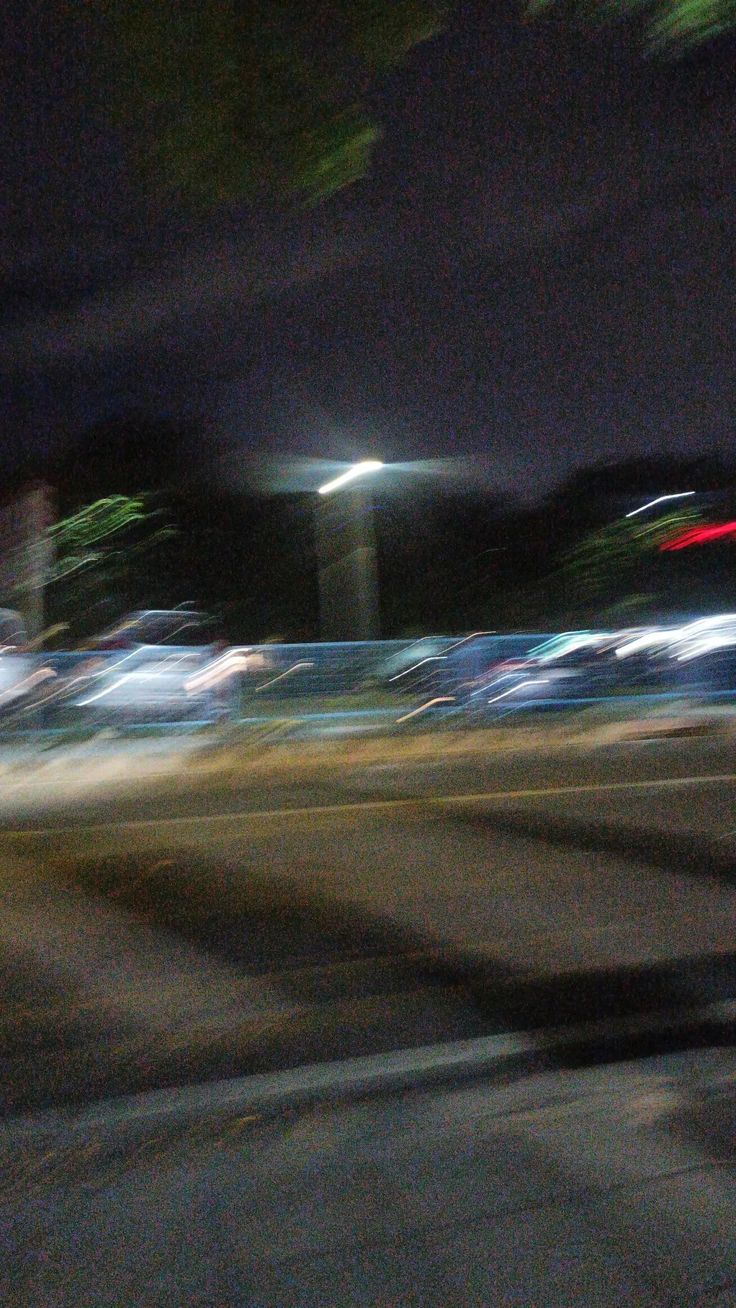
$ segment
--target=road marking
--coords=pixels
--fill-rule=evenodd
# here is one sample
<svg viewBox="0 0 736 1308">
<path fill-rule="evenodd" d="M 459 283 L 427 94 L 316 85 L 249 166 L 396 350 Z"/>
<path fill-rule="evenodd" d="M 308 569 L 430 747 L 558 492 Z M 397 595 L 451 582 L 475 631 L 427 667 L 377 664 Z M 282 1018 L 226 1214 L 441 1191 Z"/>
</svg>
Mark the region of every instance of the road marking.
<svg viewBox="0 0 736 1308">
<path fill-rule="evenodd" d="M 243 809 L 215 814 L 188 814 L 171 817 L 160 817 L 0 831 L 1 838 L 34 837 L 50 835 L 70 835 L 115 829 L 126 830 L 159 829 L 216 823 L 238 823 L 337 816 L 373 812 L 398 812 L 413 809 L 440 808 L 498 801 L 580 795 L 611 792 L 736 783 L 736 773 L 595 783 L 549 787 L 541 787 L 447 795 L 343 802 L 338 804 L 257 810 Z"/>
</svg>

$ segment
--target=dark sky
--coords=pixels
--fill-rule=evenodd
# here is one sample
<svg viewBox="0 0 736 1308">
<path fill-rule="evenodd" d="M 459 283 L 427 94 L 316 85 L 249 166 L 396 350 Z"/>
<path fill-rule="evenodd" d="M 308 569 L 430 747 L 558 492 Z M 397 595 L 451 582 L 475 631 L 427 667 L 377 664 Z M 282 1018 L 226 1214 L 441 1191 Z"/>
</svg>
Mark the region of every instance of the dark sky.
<svg viewBox="0 0 736 1308">
<path fill-rule="evenodd" d="M 242 212 L 195 218 L 163 216 L 138 193 L 105 122 L 88 75 L 84 5 L 7 0 L 9 48 L 3 60 L 5 127 L 0 253 L 3 319 L 0 335 L 6 466 L 29 444 L 52 451 L 90 424 L 134 410 L 200 423 L 224 477 L 237 478 L 244 455 L 352 457 L 373 452 L 393 461 L 462 458 L 494 487 L 536 494 L 582 461 L 644 453 L 733 450 L 736 43 L 728 41 L 675 65 L 646 61 L 631 30 L 576 34 L 557 24 L 523 25 L 516 3 L 459 4 L 450 31 L 422 50 L 379 96 L 387 133 L 370 178 L 318 211 L 275 217 Z"/>
</svg>

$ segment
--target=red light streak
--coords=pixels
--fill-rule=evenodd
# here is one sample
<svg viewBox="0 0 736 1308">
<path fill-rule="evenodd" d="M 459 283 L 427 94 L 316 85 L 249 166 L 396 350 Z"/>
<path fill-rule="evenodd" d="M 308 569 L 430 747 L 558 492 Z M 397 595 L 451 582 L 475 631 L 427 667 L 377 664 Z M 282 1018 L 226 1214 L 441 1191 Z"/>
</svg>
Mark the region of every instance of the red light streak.
<svg viewBox="0 0 736 1308">
<path fill-rule="evenodd" d="M 691 529 L 671 539 L 660 546 L 660 551 L 674 551 L 683 549 L 693 545 L 700 545 L 716 540 L 736 536 L 736 520 L 720 524 L 711 524 Z"/>
</svg>

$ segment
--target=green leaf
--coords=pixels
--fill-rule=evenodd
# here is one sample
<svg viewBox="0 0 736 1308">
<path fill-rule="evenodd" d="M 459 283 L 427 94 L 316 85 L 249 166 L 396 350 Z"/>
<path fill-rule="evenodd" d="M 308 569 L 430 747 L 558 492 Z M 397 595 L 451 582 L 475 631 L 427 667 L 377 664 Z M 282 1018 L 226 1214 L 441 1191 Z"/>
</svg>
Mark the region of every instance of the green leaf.
<svg viewBox="0 0 736 1308">
<path fill-rule="evenodd" d="M 654 52 L 674 54 L 713 38 L 736 26 L 736 0 L 527 0 L 527 12 L 532 18 L 554 9 L 569 12 L 585 21 L 622 19 L 629 15 L 641 14 L 646 23 L 648 48 Z"/>
<path fill-rule="evenodd" d="M 381 131 L 366 109 L 365 98 L 378 76 L 399 63 L 419 43 L 433 36 L 441 26 L 446 6 L 434 0 L 201 0 L 93 0 L 106 22 L 107 43 L 104 71 L 115 106 L 152 188 L 205 203 L 259 195 L 297 195 L 313 203 L 365 175 Z"/>
</svg>

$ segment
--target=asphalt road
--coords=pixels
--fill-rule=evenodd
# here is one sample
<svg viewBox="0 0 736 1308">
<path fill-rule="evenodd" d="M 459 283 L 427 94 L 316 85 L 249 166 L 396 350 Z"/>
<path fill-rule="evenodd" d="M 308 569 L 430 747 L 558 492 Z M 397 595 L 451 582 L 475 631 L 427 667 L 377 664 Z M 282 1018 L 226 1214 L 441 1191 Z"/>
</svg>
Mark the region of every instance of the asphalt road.
<svg viewBox="0 0 736 1308">
<path fill-rule="evenodd" d="M 649 814 L 654 798 L 658 813 L 674 812 L 678 830 L 690 827 L 708 837 L 736 828 L 730 817 L 730 800 L 736 780 L 736 743 L 720 738 L 696 737 L 652 740 L 592 748 L 555 748 L 540 752 L 525 751 L 443 756 L 439 754 L 367 766 L 346 761 L 297 770 L 282 766 L 218 779 L 216 773 L 190 785 L 185 770 L 179 786 L 171 786 L 163 796 L 157 788 L 132 784 L 126 795 L 99 794 L 56 805 L 51 797 L 44 811 L 37 803 L 2 816 L 0 832 L 152 820 L 204 817 L 381 800 L 399 802 L 408 799 L 477 795 L 499 807 L 537 806 L 544 801 L 569 813 L 604 810 L 618 820 L 630 821 L 637 811 Z M 697 808 L 691 805 L 688 781 L 697 792 Z M 714 785 L 711 778 L 727 778 L 720 787 Z M 131 760 L 131 783 L 137 765 Z"/>
<path fill-rule="evenodd" d="M 0 1300 L 9 1308 L 48 1305 L 57 1308 L 157 1308 L 175 1304 L 274 1308 L 347 1308 L 351 1305 L 504 1306 L 508 1308 L 640 1305 L 650 1308 L 733 1308 L 736 1298 L 733 1222 L 736 1188 L 733 1147 L 734 1053 L 666 1057 L 622 1067 L 528 1077 L 515 1084 L 448 1087 L 340 1105 L 324 1103 L 269 1114 L 247 1109 L 131 1139 L 123 1119 L 110 1139 L 91 1126 L 55 1140 L 24 1136 L 25 1147 L 4 1172 L 0 1203 L 4 1258 L 0 1263 Z"/>
<path fill-rule="evenodd" d="M 264 776 L 185 778 L 166 789 L 18 815 L 2 831 L 0 961 L 6 999 L 2 1022 L 2 1104 L 6 1112 L 131 1090 L 496 1032 L 649 1011 L 693 1008 L 736 996 L 736 889 L 730 876 L 736 764 L 732 746 L 706 739 L 619 746 L 593 750 L 430 760 Z"/>
</svg>

